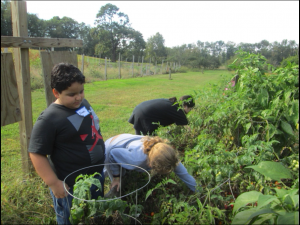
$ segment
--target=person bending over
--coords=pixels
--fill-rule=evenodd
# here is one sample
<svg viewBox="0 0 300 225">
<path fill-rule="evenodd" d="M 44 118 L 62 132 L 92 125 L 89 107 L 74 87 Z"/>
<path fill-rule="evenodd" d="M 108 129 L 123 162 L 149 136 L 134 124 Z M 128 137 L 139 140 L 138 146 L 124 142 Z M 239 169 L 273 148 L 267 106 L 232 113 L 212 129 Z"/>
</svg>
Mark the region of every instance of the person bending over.
<svg viewBox="0 0 300 225">
<path fill-rule="evenodd" d="M 135 170 L 141 172 L 145 171 L 134 166 L 138 166 L 146 170 L 151 170 L 152 173 L 163 174 L 167 174 L 172 171 L 188 186 L 191 191 L 195 192 L 196 182 L 194 178 L 189 174 L 184 166 L 179 160 L 176 150 L 169 144 L 167 139 L 163 139 L 157 136 L 147 136 L 127 134 L 121 134 L 108 139 L 105 143 L 106 149 L 105 170 L 105 176 L 109 176 L 112 182 L 111 185 L 111 189 L 116 185 L 119 192 L 120 180 L 120 166 L 122 166 L 122 177 L 126 172 L 126 170 Z M 119 163 L 125 163 L 123 164 L 117 164 Z M 131 164 L 129 165 L 123 165 L 125 164 Z"/>
<path fill-rule="evenodd" d="M 194 99 L 190 95 L 186 95 L 181 97 L 179 103 L 175 97 L 168 99 L 160 98 L 162 99 L 156 99 L 145 101 L 141 103 L 134 108 L 133 112 L 128 121 L 129 123 L 133 124 L 137 135 L 155 135 L 155 130 L 160 126 L 166 126 L 170 125 L 174 123 L 177 125 L 187 125 L 188 121 L 185 115 L 190 112 L 195 105 Z"/>
<path fill-rule="evenodd" d="M 39 116 L 33 127 L 28 151 L 32 162 L 38 174 L 49 187 L 52 196 L 58 224 L 71 224 L 69 220 L 72 197 L 64 190 L 63 181 L 69 174 L 85 167 L 104 163 L 105 145 L 100 131 L 99 120 L 92 107 L 84 97 L 84 89 L 85 77 L 78 68 L 70 64 L 64 63 L 59 63 L 52 68 L 51 75 L 51 87 L 56 100 L 45 109 Z M 75 178 L 80 174 L 86 174 L 90 175 L 99 172 L 102 176 L 96 175 L 95 178 L 99 179 L 102 185 L 102 190 L 104 181 L 103 170 L 103 166 L 97 166 L 75 173 L 67 178 L 65 183 L 66 187 L 71 194 L 73 193 L 73 186 L 75 182 Z M 98 191 L 94 184 L 91 188 L 92 198 L 96 199 L 100 196 L 103 196 L 103 191 Z"/>
</svg>

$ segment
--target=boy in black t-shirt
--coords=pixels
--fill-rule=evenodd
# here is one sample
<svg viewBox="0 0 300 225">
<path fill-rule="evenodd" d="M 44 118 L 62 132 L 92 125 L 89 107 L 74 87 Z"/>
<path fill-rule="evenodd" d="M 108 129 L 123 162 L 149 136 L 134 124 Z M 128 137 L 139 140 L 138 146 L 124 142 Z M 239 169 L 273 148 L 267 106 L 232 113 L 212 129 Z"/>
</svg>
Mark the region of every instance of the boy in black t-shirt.
<svg viewBox="0 0 300 225">
<path fill-rule="evenodd" d="M 98 171 L 102 176 L 94 176 L 102 183 L 102 191 L 95 191 L 99 188 L 93 185 L 91 188 L 93 199 L 103 195 L 103 185 L 104 181 L 103 170 L 103 166 L 97 166 L 89 168 L 86 170 L 81 170 L 86 167 L 104 163 L 104 158 L 105 148 L 99 125 L 99 119 L 90 105 L 84 98 L 84 89 L 85 77 L 78 68 L 70 64 L 65 63 L 61 63 L 54 66 L 51 73 L 51 87 L 56 100 L 45 110 L 39 116 L 33 128 L 28 151 L 33 164 L 37 173 L 49 187 L 53 200 L 58 224 L 71 224 L 69 220 L 72 196 L 67 193 L 64 188 L 64 179 L 70 174 L 78 170 L 80 170 L 66 178 L 65 185 L 68 191 L 72 194 L 75 178 L 80 174 L 93 174 Z"/>
</svg>

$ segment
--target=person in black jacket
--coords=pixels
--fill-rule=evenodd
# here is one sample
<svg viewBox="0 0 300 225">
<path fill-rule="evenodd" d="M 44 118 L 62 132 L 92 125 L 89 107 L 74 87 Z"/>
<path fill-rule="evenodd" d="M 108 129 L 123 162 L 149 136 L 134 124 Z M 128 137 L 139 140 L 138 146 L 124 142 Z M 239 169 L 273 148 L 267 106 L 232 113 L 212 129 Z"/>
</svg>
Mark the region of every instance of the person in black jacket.
<svg viewBox="0 0 300 225">
<path fill-rule="evenodd" d="M 133 124 L 137 135 L 154 135 L 155 131 L 159 126 L 166 126 L 170 125 L 174 123 L 177 125 L 187 125 L 188 121 L 186 115 L 195 105 L 193 97 L 189 95 L 185 95 L 180 98 L 179 103 L 175 97 L 168 99 L 160 98 L 162 99 L 156 99 L 145 101 L 141 103 L 135 107 L 131 116 L 128 121 L 129 123 Z"/>
</svg>

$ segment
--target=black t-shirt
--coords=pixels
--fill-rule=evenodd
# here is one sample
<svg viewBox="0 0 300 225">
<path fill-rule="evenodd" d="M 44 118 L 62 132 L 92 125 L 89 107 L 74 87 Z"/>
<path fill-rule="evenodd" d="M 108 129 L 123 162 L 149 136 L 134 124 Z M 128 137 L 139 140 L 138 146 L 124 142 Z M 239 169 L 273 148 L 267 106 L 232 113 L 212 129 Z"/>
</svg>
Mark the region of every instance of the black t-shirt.
<svg viewBox="0 0 300 225">
<path fill-rule="evenodd" d="M 77 170 L 90 166 L 104 163 L 104 158 L 105 148 L 99 125 L 99 119 L 88 102 L 84 99 L 80 107 L 81 112 L 75 112 L 79 109 L 71 109 L 64 106 L 53 103 L 44 111 L 39 116 L 33 128 L 28 151 L 33 153 L 37 153 L 43 155 L 48 155 L 48 158 L 53 169 L 59 179 L 64 180 L 67 175 Z M 102 172 L 104 166 L 96 166 L 88 169 L 79 171 L 68 177 L 66 183 L 71 187 L 74 183 L 76 177 L 80 174 L 91 174 L 95 172 Z"/>
<path fill-rule="evenodd" d="M 136 106 L 131 116 L 128 121 L 129 123 L 134 124 L 134 128 L 137 130 L 141 130 L 145 135 L 148 131 L 152 131 L 158 128 L 159 124 L 152 124 L 154 123 L 158 123 L 163 126 L 167 126 L 176 123 L 176 125 L 187 125 L 188 121 L 185 114 L 183 110 L 179 108 L 178 104 L 174 104 L 167 99 L 156 99 L 145 101 Z"/>
</svg>

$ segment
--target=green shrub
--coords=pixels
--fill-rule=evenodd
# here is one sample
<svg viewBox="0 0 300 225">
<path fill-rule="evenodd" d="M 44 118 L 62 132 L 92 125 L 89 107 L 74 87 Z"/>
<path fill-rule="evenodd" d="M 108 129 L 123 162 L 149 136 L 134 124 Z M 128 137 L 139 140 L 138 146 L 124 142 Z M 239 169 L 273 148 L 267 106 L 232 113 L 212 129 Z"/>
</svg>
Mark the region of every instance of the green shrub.
<svg viewBox="0 0 300 225">
<path fill-rule="evenodd" d="M 182 66 L 176 70 L 176 72 L 181 73 L 186 73 L 188 70 L 188 68 L 184 66 Z"/>
<path fill-rule="evenodd" d="M 295 65 L 299 65 L 299 59 L 298 55 L 294 55 L 296 56 L 291 56 L 285 59 L 280 63 L 281 65 L 281 67 L 285 67 L 287 66 L 289 62 L 295 64 Z"/>
</svg>

